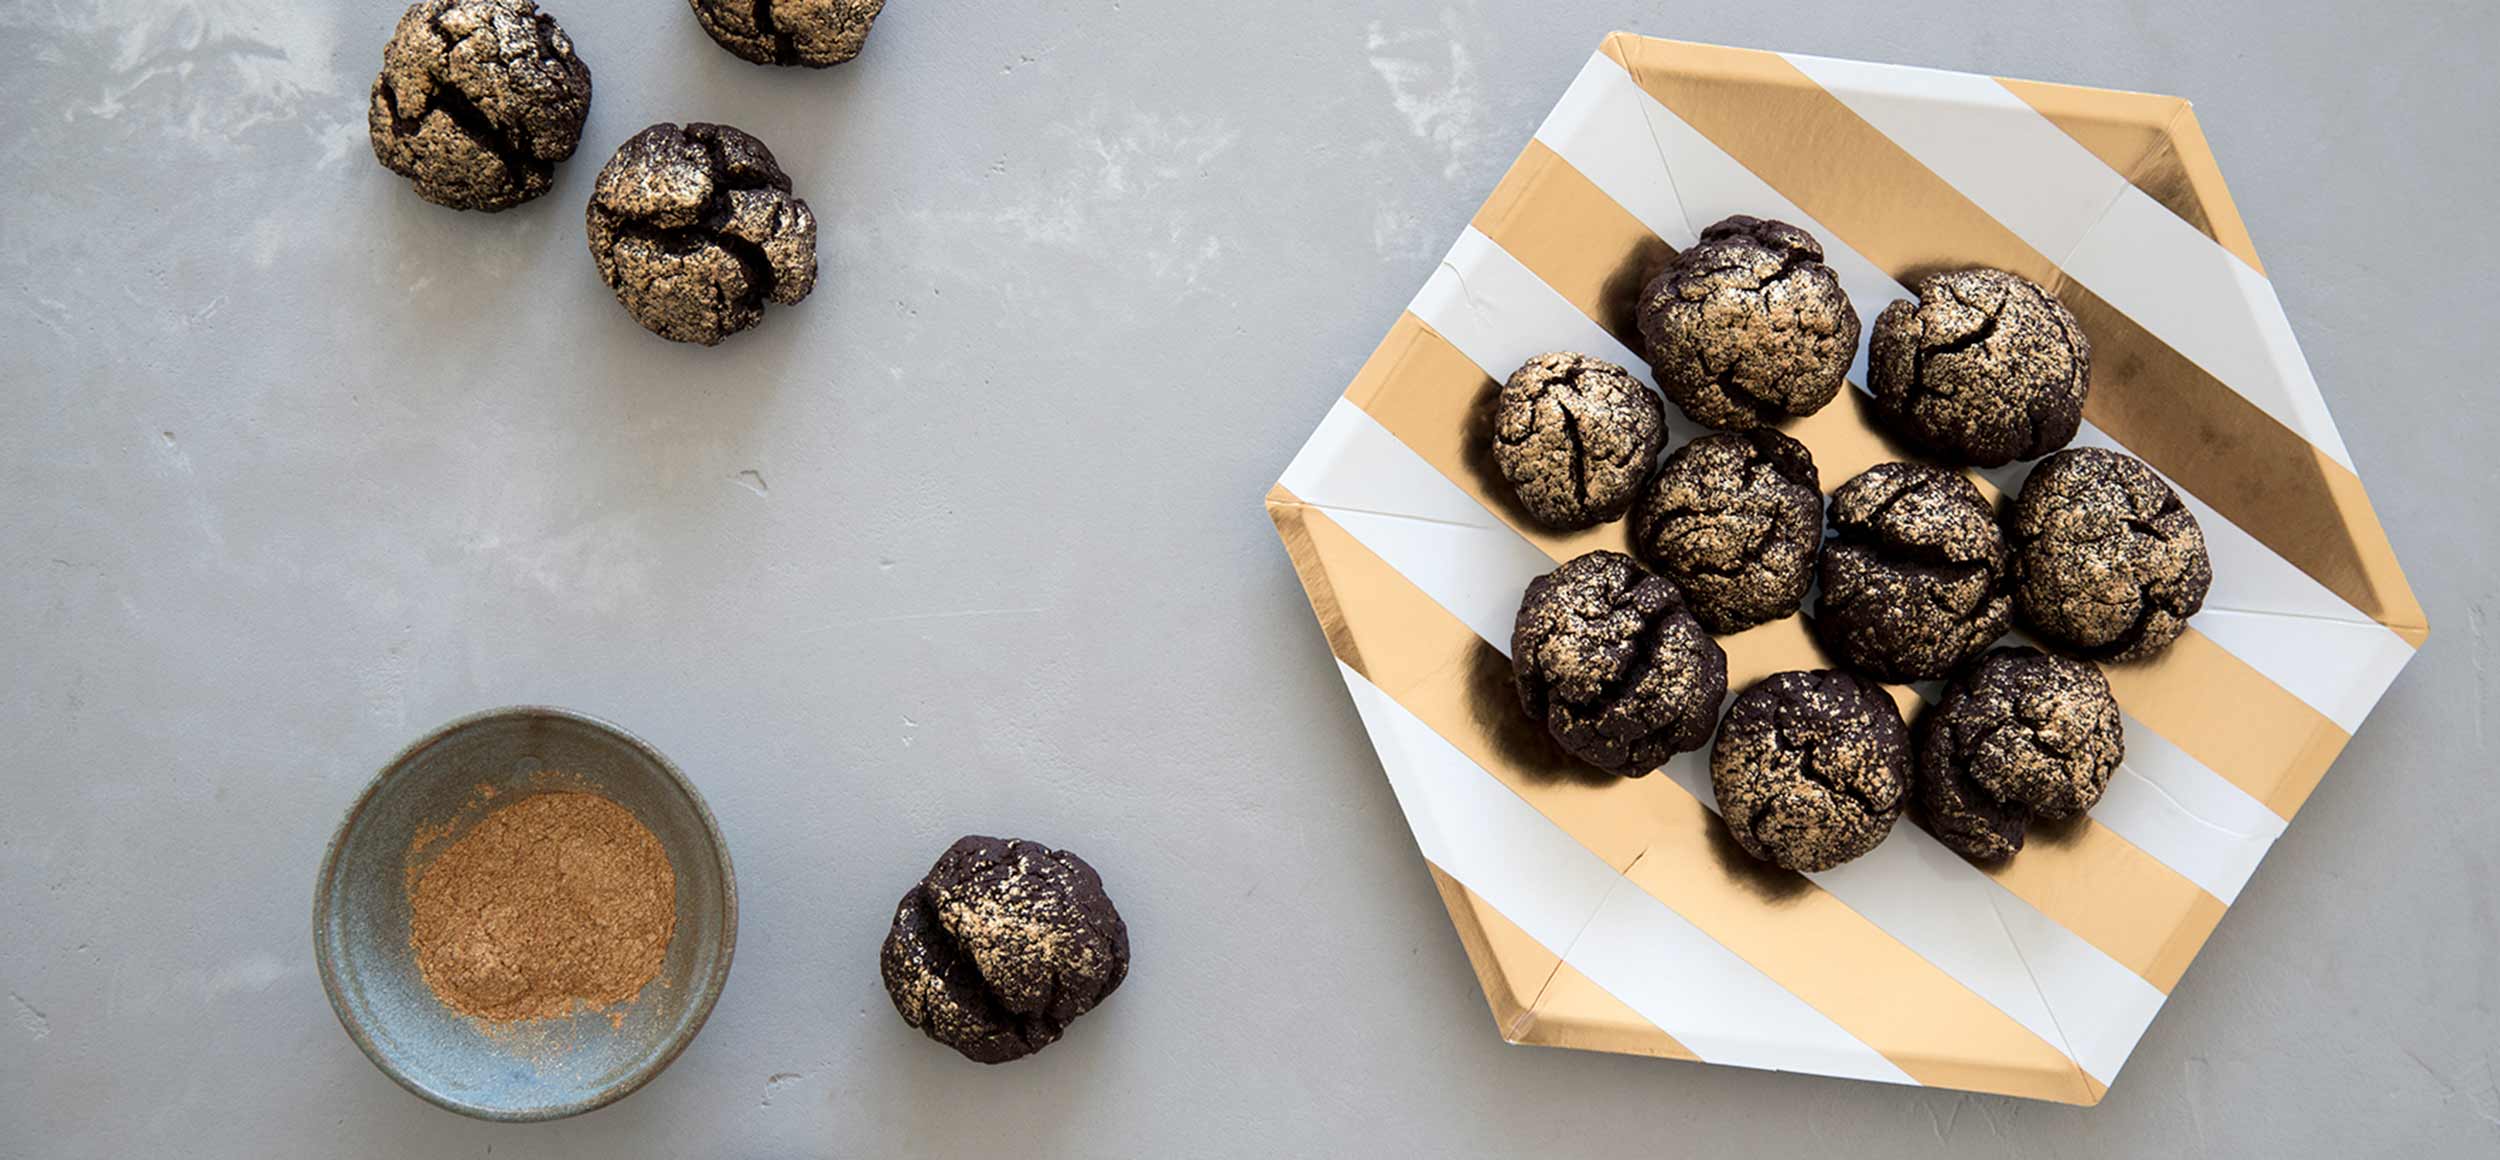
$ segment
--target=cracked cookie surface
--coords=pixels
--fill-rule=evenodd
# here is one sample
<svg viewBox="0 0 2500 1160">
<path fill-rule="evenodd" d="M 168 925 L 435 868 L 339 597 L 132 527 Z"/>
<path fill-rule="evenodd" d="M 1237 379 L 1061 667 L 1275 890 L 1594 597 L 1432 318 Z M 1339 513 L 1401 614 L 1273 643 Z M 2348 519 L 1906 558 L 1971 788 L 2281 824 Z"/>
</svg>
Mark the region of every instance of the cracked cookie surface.
<svg viewBox="0 0 2500 1160">
<path fill-rule="evenodd" d="M 1892 698 L 1881 686 L 1840 670 L 1775 672 L 1742 692 L 1729 707 L 1711 755 L 1712 787 L 1730 834 L 1751 856 L 1801 873 L 1826 870 L 1855 859 L 1881 843 L 1902 813 L 1912 777 L 1908 731 Z"/>
<path fill-rule="evenodd" d="M 409 179 L 424 200 L 451 208 L 498 211 L 537 197 L 550 188 L 555 164 L 569 158 L 577 148 L 591 97 L 591 77 L 562 28 L 530 0 L 418 0 L 400 17 L 369 95 L 368 132 L 375 156 L 383 166 Z"/>
<path fill-rule="evenodd" d="M 1577 530 L 1618 518 L 1631 506 L 1664 441 L 1663 405 L 1644 383 L 1620 366 L 1582 354 L 1559 352 L 1535 356 L 1510 376 L 1497 397 L 1493 428 L 1493 458 L 1525 509 L 1538 522 L 1556 530 Z"/>
<path fill-rule="evenodd" d="M 2073 314 L 2043 287 L 2019 276 L 1995 269 L 1973 268 L 1928 276 L 1916 286 L 1917 301 L 1896 300 L 1878 316 L 1870 337 L 1868 383 L 1877 412 L 1894 432 L 1930 454 L 1952 462 L 1987 467 L 2043 456 L 2068 444 L 2077 432 L 2089 383 L 2090 343 Z"/>
<path fill-rule="evenodd" d="M 966 836 L 952 845 L 900 902 L 880 955 L 880 975 L 904 1022 L 977 1062 L 995 1064 L 1023 1058 L 1057 1041 L 1071 1023 L 1106 999 L 1124 980 L 1131 962 L 1127 929 L 1093 868 L 1073 853 L 1018 839 Z"/>
<path fill-rule="evenodd" d="M 2006 633 L 2013 613 L 2006 587 L 2008 547 L 1988 502 L 1960 472 L 1927 464 L 1879 463 L 1832 492 L 1828 521 L 1835 535 L 1823 545 L 1818 571 L 1821 588 L 1813 626 L 1825 647 L 1848 667 L 1876 679 L 1895 682 L 1945 677 Z"/>
<path fill-rule="evenodd" d="M 1670 454 L 1650 479 L 1632 513 L 1632 543 L 1643 562 L 1677 584 L 1697 619 L 1713 634 L 1729 634 L 1796 613 L 1811 586 L 1823 536 L 1823 504 L 1818 475 L 1809 451 L 1795 440 L 1767 426 L 1740 433 L 1714 433 L 1694 439 Z"/>
<path fill-rule="evenodd" d="M 765 303 L 795 304 L 811 292 L 817 271 L 815 218 L 762 142 L 732 127 L 697 123 L 652 125 L 626 141 L 600 171 L 587 214 L 588 243 L 603 279 L 641 326 L 667 339 L 712 345 L 762 320 Z"/>
<path fill-rule="evenodd" d="M 1920 722 L 1915 812 L 1921 824 L 1956 852 L 1985 860 L 2007 857 L 2020 849 L 2030 816 L 2061 819 L 2088 811 L 2098 801 L 2124 755 L 2123 717 L 2103 675 L 2093 665 L 2020 646 L 1990 651 L 1958 675 Z"/>
<path fill-rule="evenodd" d="M 1628 554 L 1600 550 L 1581 555 L 1531 582 L 1523 597 L 1512 640 L 1514 675 L 1521 704 L 1565 749 L 1592 766 L 1629 778 L 1645 775 L 1674 755 L 1706 745 L 1727 686 L 1726 655 L 1688 610 L 1673 583 L 1645 572 Z"/>
<path fill-rule="evenodd" d="M 1861 323 L 1813 235 L 1787 223 L 1737 215 L 1706 228 L 1697 244 L 1680 254 L 1642 290 L 1636 309 L 1638 327 L 1660 389 L 1694 421 L 1716 429 L 1743 430 L 1818 411 L 1838 394 L 1856 352 Z"/>
<path fill-rule="evenodd" d="M 2026 627 L 2050 645 L 2090 659 L 2119 662 L 2149 658 L 2168 648 L 2200 608 L 2213 576 L 2202 528 L 2174 491 L 2150 467 L 2134 457 L 2098 448 L 2075 448 L 2044 459 L 2026 479 L 2014 503 L 2010 522 L 2016 609 Z"/>
<path fill-rule="evenodd" d="M 851 60 L 859 55 L 885 0 L 690 0 L 691 7 L 703 29 L 713 40 L 733 54 L 754 63 L 825 68 Z"/>
</svg>

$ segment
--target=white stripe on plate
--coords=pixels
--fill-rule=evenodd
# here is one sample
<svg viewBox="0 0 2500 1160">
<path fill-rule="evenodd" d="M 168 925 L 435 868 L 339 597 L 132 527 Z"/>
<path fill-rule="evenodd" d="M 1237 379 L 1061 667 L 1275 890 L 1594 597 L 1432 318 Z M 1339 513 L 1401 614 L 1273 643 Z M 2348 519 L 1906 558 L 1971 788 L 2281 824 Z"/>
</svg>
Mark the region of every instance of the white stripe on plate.
<svg viewBox="0 0 2500 1160">
<path fill-rule="evenodd" d="M 1904 1083 L 1916 1082 L 1889 1060 L 1627 880 L 1352 668 L 1339 666 L 1424 855 L 1543 945 L 1707 1062 Z"/>
<path fill-rule="evenodd" d="M 2288 824 L 2280 815 L 2213 776 L 2208 769 L 2156 733 L 2130 718 L 2125 721 L 2125 758 L 2091 817 L 2165 863 L 2226 904 L 2232 904 L 2264 855 Z"/>
<path fill-rule="evenodd" d="M 2086 287 L 2348 468 L 2350 459 L 2268 281 L 2235 255 L 2141 191 L 1992 77 L 1790 54 L 1788 60 L 1853 111 Z"/>
<path fill-rule="evenodd" d="M 2196 624 L 2218 643 L 2349 731 L 2383 693 L 2412 647 L 2171 481 L 2205 528 L 2216 577 L 2207 608 L 2358 626 L 2358 630 L 2258 634 L 2216 617 Z M 1621 205 L 1656 201 L 1659 189 L 1672 187 L 1683 209 L 1699 222 L 1737 213 L 1777 217 L 1803 225 L 1822 238 L 1829 263 L 1869 324 L 1882 305 L 1909 295 L 1907 289 L 1638 87 L 1603 53 L 1594 58 L 1623 78 L 1619 85 L 1586 85 L 1587 99 L 1629 102 L 1645 116 L 1673 176 L 1655 166 L 1615 167 L 1601 180 L 1590 147 L 1562 135 L 1541 139 Z M 2013 465 L 1981 473 L 2007 489 L 2017 488 L 2029 465 Z M 2086 422 L 2075 443 L 2125 450 L 2105 433 Z M 1578 115 L 1580 123 L 1617 123 L 1633 116 L 1591 108 Z M 1486 349 L 1535 340 L 1478 333 L 1473 340 Z M 1852 381 L 1864 383 L 1864 336 Z M 1542 319 L 1520 319 L 1515 326 L 1546 326 Z M 1559 342 L 1559 330 L 1534 337 Z M 1570 306 L 1548 287 L 1547 297 Z"/>
<path fill-rule="evenodd" d="M 1914 827 L 1907 826 L 1860 861 L 1815 878 L 1843 902 L 2049 1043 L 2064 1045 L 2086 1072 L 2107 1084 L 2163 999 L 2160 991 L 2098 949 L 2046 917 L 2017 926 L 2000 920 L 2001 913 L 2037 911 Z M 1551 560 L 1506 525 L 1493 532 L 1438 522 L 1397 529 L 1393 518 L 1373 516 L 1339 523 L 1385 562 L 1504 653 L 1519 593 L 1530 580 L 1552 568 Z M 1400 492 L 1424 491 L 1434 482 L 1466 498 L 1430 464 L 1358 409 L 1335 444 L 1348 459 L 1337 478 L 1373 482 Z M 1666 767 L 1673 780 L 1705 805 L 1716 808 L 1702 756 L 1688 753 Z M 2060 963 L 2056 990 L 2033 983 L 2042 962 Z M 2208 828 L 2187 819 L 2173 827 L 2191 832 Z M 2071 1038 L 2082 1025 L 2096 1029 L 2091 1039 Z"/>
</svg>

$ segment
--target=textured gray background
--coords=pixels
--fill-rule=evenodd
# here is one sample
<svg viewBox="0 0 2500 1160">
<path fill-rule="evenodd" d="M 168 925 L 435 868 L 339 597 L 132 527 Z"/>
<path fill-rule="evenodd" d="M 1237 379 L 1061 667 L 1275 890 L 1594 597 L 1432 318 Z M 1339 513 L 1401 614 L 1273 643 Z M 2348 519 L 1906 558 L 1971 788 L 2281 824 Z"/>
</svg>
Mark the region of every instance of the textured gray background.
<svg viewBox="0 0 2500 1160">
<path fill-rule="evenodd" d="M 0 1154 L 14 1156 L 1021 1154 L 1698 1154 L 1840 1148 L 1852 1156 L 2491 1153 L 2500 1140 L 2496 586 L 2492 282 L 2496 15 L 2488 4 L 1933 4 L 1474 3 L 893 3 L 859 63 L 824 74 L 754 68 L 711 46 L 678 0 L 556 3 L 598 86 L 584 146 L 545 200 L 493 217 L 430 208 L 371 160 L 361 109 L 394 6 L 273 0 L 0 0 L 0 835 Z M 2155 1022 L 2106 1104 L 2093 1110 L 1501 1045 L 1258 499 L 1605 31 L 1614 29 L 2191 95 L 2435 630 Z M 313 973 L 306 918 L 316 860 L 341 811 L 384 757 L 441 719 L 518 700 L 607 714 L 656 741 L 705 788 L 735 849 L 746 918 L 734 977 L 705 1035 L 644 1093 L 571 1123 L 499 1128 L 433 1110 L 372 1069 L 336 1026 Z M 1131 983 L 1037 1062 L 980 1070 L 898 1023 L 872 969 L 890 903 L 948 839 L 974 829 L 1071 844 L 1103 868 L 1136 936 Z M 593 275 L 579 208 L 606 153 L 650 120 L 731 121 L 769 141 L 825 223 L 817 293 L 719 350 L 673 347 L 638 331 Z"/>
</svg>

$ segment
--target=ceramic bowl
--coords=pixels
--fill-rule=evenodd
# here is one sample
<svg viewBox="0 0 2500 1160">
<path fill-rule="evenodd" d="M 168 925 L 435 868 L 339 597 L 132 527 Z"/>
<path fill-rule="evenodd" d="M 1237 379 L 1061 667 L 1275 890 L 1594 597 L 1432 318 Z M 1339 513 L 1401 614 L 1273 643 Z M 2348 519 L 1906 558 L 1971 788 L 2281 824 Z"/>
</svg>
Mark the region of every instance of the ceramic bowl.
<svg viewBox="0 0 2500 1160">
<path fill-rule="evenodd" d="M 348 1034 L 382 1071 L 416 1094 L 447 1109 L 491 1121 L 537 1121 L 579 1114 L 628 1096 L 663 1070 L 696 1035 L 712 1009 L 731 967 L 738 909 L 731 861 L 713 817 L 693 785 L 657 750 L 614 725 L 569 710 L 520 705 L 461 718 L 421 738 L 388 762 L 349 810 L 328 848 L 316 890 L 313 926 L 318 969 L 332 1005 Z M 660 840 L 675 874 L 676 925 L 659 975 L 626 1004 L 549 1019 L 494 1024 L 464 1016 L 440 1002 L 420 978 L 410 938 L 409 873 L 492 809 L 541 791 L 591 789 L 628 808 Z"/>
</svg>

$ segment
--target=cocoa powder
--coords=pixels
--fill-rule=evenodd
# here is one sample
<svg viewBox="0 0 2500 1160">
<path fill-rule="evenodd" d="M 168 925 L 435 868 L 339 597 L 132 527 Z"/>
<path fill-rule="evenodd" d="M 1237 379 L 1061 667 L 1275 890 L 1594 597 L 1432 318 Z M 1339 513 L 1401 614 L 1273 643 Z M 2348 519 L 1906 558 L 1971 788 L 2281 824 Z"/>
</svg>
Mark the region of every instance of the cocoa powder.
<svg viewBox="0 0 2500 1160">
<path fill-rule="evenodd" d="M 598 1009 L 630 1000 L 658 974 L 675 925 L 674 874 L 658 838 L 625 808 L 595 793 L 566 791 L 539 794 L 502 806 L 434 857 L 410 883 L 411 941 L 421 975 L 441 1002 L 467 1015 L 500 1022 L 563 1016 L 580 1005 Z"/>
</svg>

